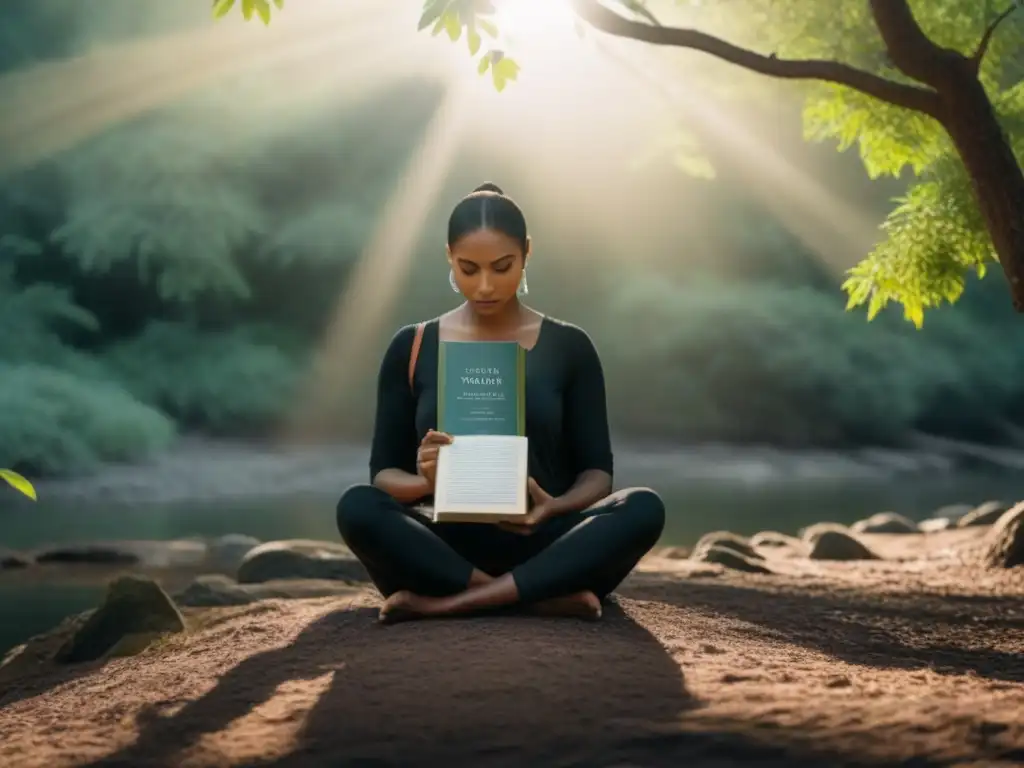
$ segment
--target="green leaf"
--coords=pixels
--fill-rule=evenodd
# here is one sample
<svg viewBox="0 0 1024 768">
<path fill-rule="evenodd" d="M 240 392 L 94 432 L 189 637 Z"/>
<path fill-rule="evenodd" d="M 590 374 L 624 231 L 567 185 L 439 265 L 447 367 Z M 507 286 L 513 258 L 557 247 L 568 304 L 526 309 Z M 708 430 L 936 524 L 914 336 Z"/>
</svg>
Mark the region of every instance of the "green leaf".
<svg viewBox="0 0 1024 768">
<path fill-rule="evenodd" d="M 446 30 L 451 41 L 455 42 L 460 38 L 462 30 L 462 25 L 457 12 L 447 11 L 442 18 L 445 30 Z"/>
<path fill-rule="evenodd" d="M 269 0 L 254 0 L 256 12 L 265 25 L 270 24 L 271 10 Z"/>
<path fill-rule="evenodd" d="M 235 0 L 214 0 L 213 5 L 213 17 L 216 19 L 221 18 L 231 11 L 235 4 Z"/>
<path fill-rule="evenodd" d="M 426 0 L 423 7 L 423 11 L 417 26 L 418 31 L 422 31 L 432 24 L 439 21 L 447 5 L 447 0 Z M 435 27 L 434 34 L 440 31 L 440 28 Z"/>
<path fill-rule="evenodd" d="M 474 29 L 469 29 L 467 32 L 467 40 L 469 51 L 472 56 L 475 56 L 479 50 L 482 43 L 482 39 L 479 33 Z"/>
<path fill-rule="evenodd" d="M 25 478 L 12 470 L 6 469 L 0 469 L 0 477 L 4 480 L 12 487 L 34 501 L 37 500 L 36 492 L 32 484 Z"/>
<path fill-rule="evenodd" d="M 478 65 L 478 72 L 481 76 L 486 73 L 489 67 L 491 62 L 491 58 L 490 53 L 486 55 L 482 56 Z"/>
<path fill-rule="evenodd" d="M 500 92 L 503 91 L 509 81 L 513 81 L 517 78 L 520 68 L 518 64 L 512 59 L 499 54 L 491 67 L 493 81 L 496 89 Z"/>
<path fill-rule="evenodd" d="M 256 7 L 256 0 L 242 0 L 242 7 L 243 17 L 247 20 L 251 20 Z"/>
<path fill-rule="evenodd" d="M 274 3 L 278 10 L 283 10 L 284 8 L 284 4 L 285 0 L 273 0 Z"/>
</svg>

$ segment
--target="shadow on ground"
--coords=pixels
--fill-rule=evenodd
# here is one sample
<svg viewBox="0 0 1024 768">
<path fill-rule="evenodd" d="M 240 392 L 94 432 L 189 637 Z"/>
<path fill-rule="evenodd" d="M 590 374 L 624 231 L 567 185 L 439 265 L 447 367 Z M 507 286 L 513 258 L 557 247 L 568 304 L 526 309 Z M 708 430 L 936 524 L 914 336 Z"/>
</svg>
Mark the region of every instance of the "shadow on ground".
<svg viewBox="0 0 1024 768">
<path fill-rule="evenodd" d="M 787 642 L 827 654 L 849 663 L 892 669 L 928 669 L 941 673 L 958 675 L 969 674 L 1007 683 L 1024 683 L 1024 616 L 1019 595 L 969 597 L 919 593 L 875 595 L 864 591 L 798 591 L 768 580 L 756 586 L 694 580 L 681 590 L 677 578 L 651 575 L 635 580 L 629 595 L 748 622 L 752 635 L 768 640 Z"/>
</svg>

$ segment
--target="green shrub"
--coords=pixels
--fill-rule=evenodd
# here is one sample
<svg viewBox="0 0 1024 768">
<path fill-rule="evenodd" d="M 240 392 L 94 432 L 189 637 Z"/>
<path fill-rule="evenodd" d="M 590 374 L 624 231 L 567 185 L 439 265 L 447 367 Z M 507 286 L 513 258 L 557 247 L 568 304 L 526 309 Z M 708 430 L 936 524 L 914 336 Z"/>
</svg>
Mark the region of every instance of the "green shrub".
<svg viewBox="0 0 1024 768">
<path fill-rule="evenodd" d="M 846 313 L 837 298 L 808 287 L 727 284 L 704 278 L 679 287 L 663 281 L 633 279 L 618 292 L 603 330 L 611 354 L 608 366 L 609 388 L 623 407 L 617 417 L 638 431 L 695 440 L 761 442 L 797 446 L 893 441 L 906 431 L 919 415 L 919 404 L 935 373 L 944 369 L 942 359 L 931 352 L 914 355 L 914 337 L 892 330 L 880 321 L 870 324 Z"/>
<path fill-rule="evenodd" d="M 129 393 L 109 382 L 93 380 L 34 364 L 0 364 L 0 466 L 12 467 L 30 474 L 54 476 L 87 473 L 102 463 L 144 460 L 169 445 L 175 436 L 174 424 L 163 414 L 135 400 Z"/>
<path fill-rule="evenodd" d="M 104 363 L 136 397 L 172 416 L 183 427 L 218 434 L 242 435 L 262 432 L 273 425 L 294 401 L 296 382 L 301 369 L 294 356 L 282 350 L 274 332 L 255 327 L 219 332 L 199 331 L 187 324 L 159 322 L 151 324 L 138 336 L 110 347 L 103 354 Z"/>
</svg>

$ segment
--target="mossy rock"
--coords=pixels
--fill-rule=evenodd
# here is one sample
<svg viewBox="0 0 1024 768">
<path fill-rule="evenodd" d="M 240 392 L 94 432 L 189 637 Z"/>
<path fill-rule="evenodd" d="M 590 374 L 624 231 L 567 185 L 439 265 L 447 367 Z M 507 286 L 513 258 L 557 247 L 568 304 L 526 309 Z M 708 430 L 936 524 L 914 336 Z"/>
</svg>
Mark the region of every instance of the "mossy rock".
<svg viewBox="0 0 1024 768">
<path fill-rule="evenodd" d="M 822 524 L 818 526 L 813 526 L 804 537 L 810 547 L 808 558 L 814 560 L 839 561 L 876 560 L 880 558 L 851 532 L 841 526 L 836 526 L 828 524 Z"/>
<path fill-rule="evenodd" d="M 774 573 L 757 558 L 749 558 L 733 549 L 715 545 L 711 545 L 695 552 L 693 558 L 702 562 L 718 564 L 730 569 L 748 573 L 765 574 Z"/>
<path fill-rule="evenodd" d="M 880 512 L 862 520 L 858 521 L 851 526 L 851 530 L 856 533 L 887 534 L 902 534 L 919 533 L 920 531 L 916 523 L 908 518 L 895 512 Z"/>
<path fill-rule="evenodd" d="M 981 504 L 965 515 L 957 522 L 957 527 L 963 528 L 984 525 L 994 525 L 1010 507 L 1002 501 L 992 500 Z"/>
<path fill-rule="evenodd" d="M 61 663 L 76 663 L 100 659 L 123 644 L 117 652 L 122 653 L 138 644 L 139 640 L 124 640 L 129 635 L 152 635 L 180 632 L 185 629 L 184 619 L 166 592 L 152 579 L 132 575 L 120 576 L 109 584 L 104 601 L 85 621 L 57 652 L 55 660 Z"/>
<path fill-rule="evenodd" d="M 694 547 L 693 552 L 695 556 L 709 548 L 714 547 L 731 550 L 749 559 L 763 559 L 763 555 L 757 552 L 748 540 L 744 537 L 728 531 L 714 531 L 706 534 L 700 538 Z"/>
<path fill-rule="evenodd" d="M 987 549 L 984 555 L 984 561 L 989 567 L 1006 568 L 1024 566 L 1024 501 L 1005 512 L 996 522 L 986 536 Z"/>
<path fill-rule="evenodd" d="M 308 580 L 288 579 L 249 584 L 240 584 L 221 574 L 208 574 L 199 576 L 182 591 L 174 595 L 174 600 L 177 605 L 185 607 L 216 607 L 244 605 L 271 599 L 304 599 L 324 597 L 346 596 L 358 593 L 362 588 L 335 580 Z"/>
</svg>

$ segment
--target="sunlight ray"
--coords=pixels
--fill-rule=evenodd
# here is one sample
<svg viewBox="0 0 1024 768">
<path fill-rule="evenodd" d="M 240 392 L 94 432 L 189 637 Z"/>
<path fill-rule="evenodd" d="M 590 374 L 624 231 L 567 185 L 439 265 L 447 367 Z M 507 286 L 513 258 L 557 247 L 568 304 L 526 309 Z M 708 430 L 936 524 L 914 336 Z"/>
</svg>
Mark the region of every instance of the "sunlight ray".
<svg viewBox="0 0 1024 768">
<path fill-rule="evenodd" d="M 314 440 L 329 436 L 336 425 L 333 419 L 338 394 L 357 384 L 366 372 L 375 373 L 378 362 L 377 342 L 409 275 L 412 258 L 425 224 L 453 162 L 464 133 L 467 104 L 467 89 L 456 84 L 451 87 L 423 133 L 389 199 L 381 209 L 374 231 L 350 277 L 328 324 L 308 376 L 305 389 L 284 427 L 283 441 L 288 442 Z"/>
<path fill-rule="evenodd" d="M 0 102 L 5 103 L 5 114 L 0 126 L 0 173 L 18 169 L 67 148 L 114 125 L 170 103 L 210 85 L 244 73 L 254 81 L 281 79 L 284 66 L 295 72 L 306 66 L 299 92 L 367 90 L 401 74 L 429 72 L 430 57 L 422 55 L 426 42 L 408 44 L 406 39 L 381 46 L 404 21 L 364 1 L 354 4 L 336 4 L 284 15 L 267 30 L 242 23 L 211 26 L 205 29 L 101 49 L 74 59 L 50 62 L 0 78 Z M 341 50 L 345 54 L 345 67 L 313 67 L 314 60 L 322 63 Z M 290 88 L 281 94 L 295 98 L 295 90 Z M 442 72 L 439 61 L 432 72 Z"/>
<path fill-rule="evenodd" d="M 646 86 L 661 94 L 676 119 L 682 119 L 704 139 L 728 148 L 734 168 L 741 169 L 749 190 L 796 236 L 823 259 L 824 263 L 837 273 L 844 271 L 869 253 L 881 235 L 878 221 L 844 200 L 819 181 L 797 167 L 767 141 L 759 138 L 733 109 L 708 93 L 698 93 L 682 85 L 667 83 L 665 74 L 657 72 L 657 51 L 646 51 L 649 64 L 642 63 L 625 52 L 615 51 L 613 45 L 602 45 L 608 56 Z"/>
</svg>

